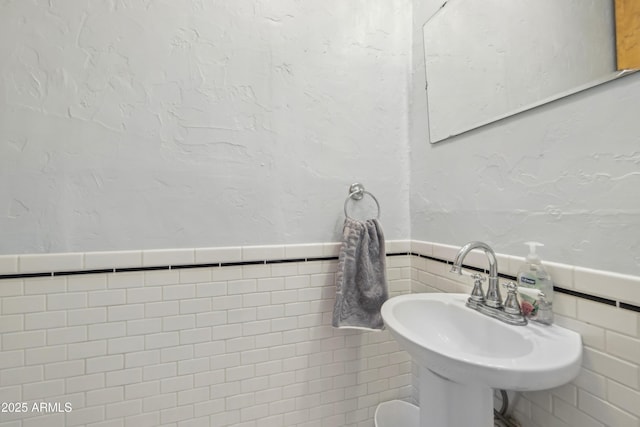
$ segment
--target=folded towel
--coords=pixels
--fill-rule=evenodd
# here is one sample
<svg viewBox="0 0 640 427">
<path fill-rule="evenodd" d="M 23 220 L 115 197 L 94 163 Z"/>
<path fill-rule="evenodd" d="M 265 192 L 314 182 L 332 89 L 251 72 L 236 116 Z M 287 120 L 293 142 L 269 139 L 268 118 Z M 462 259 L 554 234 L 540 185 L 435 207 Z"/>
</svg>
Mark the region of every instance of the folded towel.
<svg viewBox="0 0 640 427">
<path fill-rule="evenodd" d="M 334 327 L 367 329 L 378 330 L 383 329 L 384 325 L 380 310 L 382 305 L 388 297 L 385 262 L 385 245 L 382 229 L 377 219 L 371 219 L 364 221 L 346 218 L 344 223 L 342 244 L 340 250 L 338 268 L 336 278 L 336 298 L 332 323 Z"/>
</svg>

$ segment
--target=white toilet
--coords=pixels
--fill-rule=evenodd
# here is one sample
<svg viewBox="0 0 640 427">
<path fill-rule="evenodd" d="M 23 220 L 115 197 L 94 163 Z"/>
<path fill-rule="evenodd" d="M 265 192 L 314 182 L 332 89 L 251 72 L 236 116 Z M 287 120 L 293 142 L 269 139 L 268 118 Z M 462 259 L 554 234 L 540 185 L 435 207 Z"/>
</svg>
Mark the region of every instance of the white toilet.
<svg viewBox="0 0 640 427">
<path fill-rule="evenodd" d="M 393 401 L 383 402 L 377 406 L 374 417 L 375 427 L 419 427 L 419 408 L 416 406 L 407 402 L 399 400 L 391 400 Z"/>
</svg>

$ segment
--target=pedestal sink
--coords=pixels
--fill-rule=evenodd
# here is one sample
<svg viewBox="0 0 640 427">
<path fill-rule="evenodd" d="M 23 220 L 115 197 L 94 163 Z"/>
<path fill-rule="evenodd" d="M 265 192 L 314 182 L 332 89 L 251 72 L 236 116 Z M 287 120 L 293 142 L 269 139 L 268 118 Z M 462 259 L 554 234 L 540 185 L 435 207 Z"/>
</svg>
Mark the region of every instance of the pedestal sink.
<svg viewBox="0 0 640 427">
<path fill-rule="evenodd" d="M 563 385 L 577 376 L 581 365 L 582 347 L 580 334 L 557 326 L 540 325 L 532 322 L 525 326 L 513 326 L 484 315 L 465 306 L 468 294 L 426 293 L 402 295 L 390 299 L 382 306 L 382 316 L 391 334 L 420 367 L 420 427 L 457 427 L 462 426 L 485 427 L 493 426 L 493 389 L 518 390 L 522 391 L 547 389 Z"/>
</svg>

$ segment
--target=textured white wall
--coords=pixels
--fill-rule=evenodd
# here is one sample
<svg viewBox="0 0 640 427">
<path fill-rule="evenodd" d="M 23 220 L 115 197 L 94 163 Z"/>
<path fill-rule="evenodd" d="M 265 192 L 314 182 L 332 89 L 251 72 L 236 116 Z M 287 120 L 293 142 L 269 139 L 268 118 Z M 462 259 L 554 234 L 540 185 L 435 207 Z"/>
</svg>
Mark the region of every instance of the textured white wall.
<svg viewBox="0 0 640 427">
<path fill-rule="evenodd" d="M 422 45 L 422 25 L 439 5 L 438 1 L 414 2 L 413 67 L 413 87 L 410 100 L 411 186 L 412 239 L 461 245 L 471 240 L 485 240 L 498 252 L 525 255 L 527 251 L 521 242 L 534 239 L 547 244 L 541 251 L 543 260 L 640 275 L 640 119 L 640 75 L 636 74 L 515 116 L 434 145 L 429 144 Z"/>
<path fill-rule="evenodd" d="M 409 238 L 409 186 L 406 123 L 411 18 L 409 0 L 308 2 L 248 0 L 230 2 L 172 1 L 122 1 L 74 2 L 12 1 L 0 3 L 0 253 L 51 252 L 336 241 L 341 225 L 343 203 L 350 183 L 360 181 L 377 196 L 383 207 L 383 223 L 388 238 Z"/>
<path fill-rule="evenodd" d="M 0 11 L 0 253 L 50 252 L 317 242 L 337 240 L 347 185 L 359 179 L 380 199 L 387 238 L 411 238 L 454 244 L 482 238 L 504 253 L 524 253 L 519 242 L 533 238 L 546 242 L 543 259 L 638 275 L 640 260 L 640 120 L 640 76 L 634 75 L 433 146 L 428 144 L 421 27 L 436 7 L 435 2 L 414 2 L 412 38 L 409 0 L 308 2 L 248 0 L 231 4 L 191 2 L 92 2 L 86 3 L 19 1 L 1 3 Z M 412 91 L 407 100 L 409 45 L 413 38 Z M 411 179 L 411 225 L 409 221 L 409 184 Z M 406 142 L 411 139 L 409 164 Z"/>
</svg>

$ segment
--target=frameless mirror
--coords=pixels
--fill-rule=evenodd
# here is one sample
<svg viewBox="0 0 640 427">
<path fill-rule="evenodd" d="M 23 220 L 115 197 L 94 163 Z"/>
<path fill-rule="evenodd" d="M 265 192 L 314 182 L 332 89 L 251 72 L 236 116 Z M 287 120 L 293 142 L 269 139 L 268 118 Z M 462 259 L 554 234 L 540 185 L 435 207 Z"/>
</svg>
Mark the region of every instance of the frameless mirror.
<svg viewBox="0 0 640 427">
<path fill-rule="evenodd" d="M 611 80 L 628 73 L 616 71 L 614 1 L 608 0 L 448 0 L 423 27 L 426 71 L 430 140 L 434 143 L 501 119 Z"/>
</svg>

